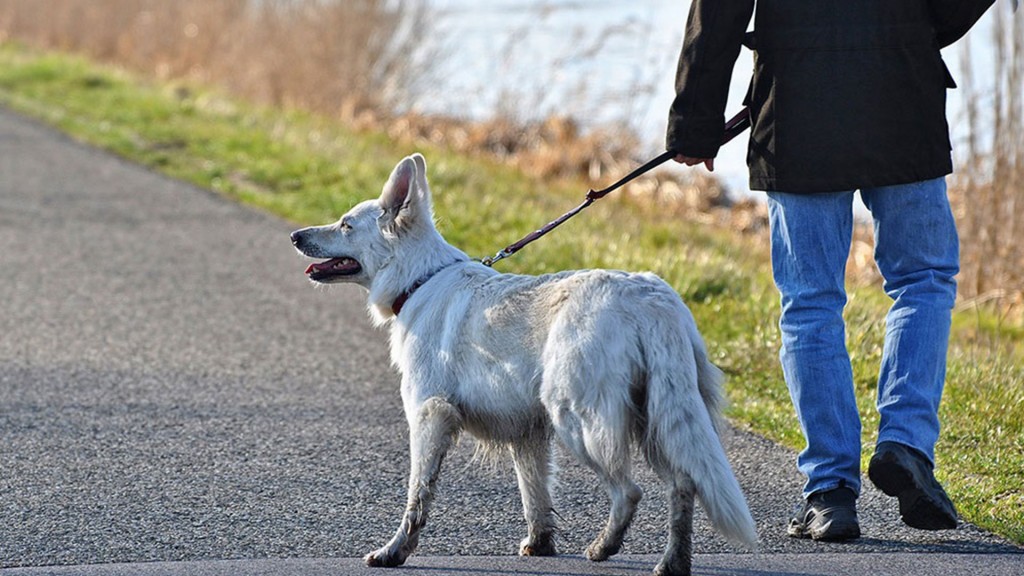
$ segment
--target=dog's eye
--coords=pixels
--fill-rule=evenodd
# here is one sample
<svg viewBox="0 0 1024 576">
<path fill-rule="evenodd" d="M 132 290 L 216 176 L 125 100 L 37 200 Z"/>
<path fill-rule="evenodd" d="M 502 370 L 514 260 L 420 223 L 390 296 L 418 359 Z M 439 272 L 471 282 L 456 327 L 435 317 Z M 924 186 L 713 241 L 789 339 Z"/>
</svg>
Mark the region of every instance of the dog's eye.
<svg viewBox="0 0 1024 576">
<path fill-rule="evenodd" d="M 347 221 L 342 221 L 339 226 L 341 231 L 345 232 L 349 232 L 353 229 L 352 228 L 351 224 Z"/>
</svg>

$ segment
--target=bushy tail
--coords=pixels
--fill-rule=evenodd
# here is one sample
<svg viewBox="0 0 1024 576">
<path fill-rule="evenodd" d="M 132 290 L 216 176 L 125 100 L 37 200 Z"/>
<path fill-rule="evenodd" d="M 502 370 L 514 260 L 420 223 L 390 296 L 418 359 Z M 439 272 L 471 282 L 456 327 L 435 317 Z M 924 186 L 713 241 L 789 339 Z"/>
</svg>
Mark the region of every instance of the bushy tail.
<svg viewBox="0 0 1024 576">
<path fill-rule="evenodd" d="M 649 366 L 647 408 L 649 441 L 654 442 L 663 465 L 673 477 L 683 473 L 693 479 L 697 494 L 714 528 L 730 540 L 753 550 L 757 548 L 757 531 L 743 494 L 731 468 L 720 440 L 723 373 L 709 361 L 702 339 L 691 322 L 686 322 L 689 342 L 679 341 L 671 337 L 647 351 Z"/>
</svg>

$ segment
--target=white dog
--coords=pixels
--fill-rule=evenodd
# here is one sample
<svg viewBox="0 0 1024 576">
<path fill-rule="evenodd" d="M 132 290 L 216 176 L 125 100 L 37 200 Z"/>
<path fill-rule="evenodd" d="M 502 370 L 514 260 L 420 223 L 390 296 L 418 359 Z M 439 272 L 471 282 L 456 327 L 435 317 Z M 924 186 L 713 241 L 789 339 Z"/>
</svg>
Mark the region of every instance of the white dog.
<svg viewBox="0 0 1024 576">
<path fill-rule="evenodd" d="M 377 324 L 389 326 L 392 361 L 402 373 L 401 392 L 411 435 L 411 466 L 407 507 L 397 532 L 387 545 L 365 556 L 369 566 L 400 566 L 415 549 L 431 503 L 442 459 L 462 429 L 490 447 L 508 447 L 514 460 L 528 531 L 519 549 L 522 555 L 554 555 L 555 522 L 549 485 L 552 468 L 550 439 L 555 436 L 606 483 L 612 501 L 607 525 L 585 551 L 590 560 L 601 561 L 618 552 L 642 494 L 631 478 L 631 452 L 634 441 L 669 489 L 671 506 L 668 545 L 655 574 L 690 575 L 692 520 L 695 496 L 699 498 L 715 528 L 730 539 L 754 549 L 757 541 L 756 528 L 718 437 L 722 373 L 710 363 L 691 313 L 671 287 L 655 275 L 601 270 L 572 271 L 536 277 L 502 274 L 479 263 L 446 242 L 434 226 L 425 162 L 418 153 L 398 163 L 378 199 L 361 202 L 334 224 L 297 230 L 291 237 L 296 248 L 307 257 L 325 259 L 306 268 L 309 278 L 317 283 L 354 282 L 368 289 L 369 309 Z"/>
</svg>

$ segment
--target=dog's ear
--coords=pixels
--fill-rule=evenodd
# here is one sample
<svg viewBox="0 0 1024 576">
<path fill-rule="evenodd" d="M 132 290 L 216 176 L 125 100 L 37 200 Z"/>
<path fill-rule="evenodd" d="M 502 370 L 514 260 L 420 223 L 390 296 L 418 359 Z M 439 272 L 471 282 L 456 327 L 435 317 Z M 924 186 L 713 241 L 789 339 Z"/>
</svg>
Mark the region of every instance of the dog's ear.
<svg viewBox="0 0 1024 576">
<path fill-rule="evenodd" d="M 417 182 L 419 185 L 419 191 L 428 204 L 430 201 L 430 192 L 427 180 L 427 170 L 425 158 L 419 153 L 416 153 L 411 156 L 417 168 L 416 177 Z"/>
<path fill-rule="evenodd" d="M 418 218 L 424 217 L 430 220 L 430 200 L 426 180 L 426 167 L 424 158 L 418 153 L 402 160 L 394 169 L 384 187 L 379 201 L 383 210 L 381 222 L 385 229 L 393 232 L 410 225 Z"/>
</svg>

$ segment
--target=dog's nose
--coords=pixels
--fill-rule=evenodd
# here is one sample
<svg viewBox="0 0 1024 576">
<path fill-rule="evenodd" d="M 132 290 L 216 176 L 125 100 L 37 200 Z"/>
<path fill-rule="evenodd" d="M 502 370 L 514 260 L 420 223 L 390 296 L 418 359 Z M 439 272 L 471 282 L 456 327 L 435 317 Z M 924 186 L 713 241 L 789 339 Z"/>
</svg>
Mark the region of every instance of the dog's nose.
<svg viewBox="0 0 1024 576">
<path fill-rule="evenodd" d="M 301 245 L 303 238 L 301 231 L 295 231 L 290 234 L 291 241 L 297 249 Z"/>
</svg>

